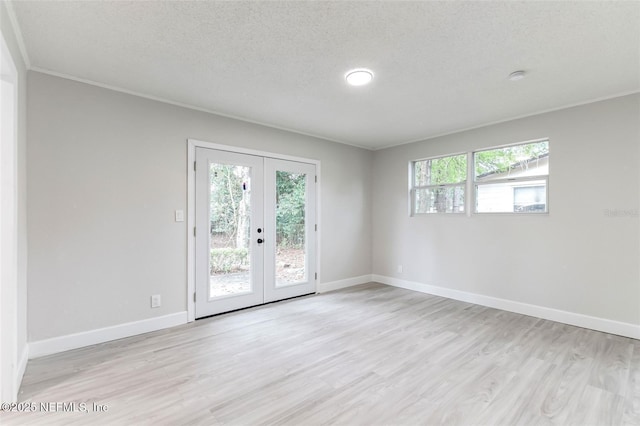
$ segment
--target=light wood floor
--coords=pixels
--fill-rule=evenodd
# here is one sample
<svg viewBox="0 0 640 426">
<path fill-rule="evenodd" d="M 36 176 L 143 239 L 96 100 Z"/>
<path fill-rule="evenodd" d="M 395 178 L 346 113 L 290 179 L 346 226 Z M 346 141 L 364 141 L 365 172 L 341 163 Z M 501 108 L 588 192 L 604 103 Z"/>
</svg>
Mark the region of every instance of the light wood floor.
<svg viewBox="0 0 640 426">
<path fill-rule="evenodd" d="M 260 424 L 312 425 L 319 424 L 366 425 L 390 424 L 591 425 L 640 424 L 640 341 L 377 284 L 369 284 L 335 292 L 287 301 L 199 321 L 187 325 L 29 361 L 21 392 L 20 401 L 87 403 L 90 412 L 93 402 L 109 407 L 106 413 L 62 413 L 2 414 L 2 424 L 145 424 L 162 425 L 207 424 L 255 425 Z"/>
</svg>

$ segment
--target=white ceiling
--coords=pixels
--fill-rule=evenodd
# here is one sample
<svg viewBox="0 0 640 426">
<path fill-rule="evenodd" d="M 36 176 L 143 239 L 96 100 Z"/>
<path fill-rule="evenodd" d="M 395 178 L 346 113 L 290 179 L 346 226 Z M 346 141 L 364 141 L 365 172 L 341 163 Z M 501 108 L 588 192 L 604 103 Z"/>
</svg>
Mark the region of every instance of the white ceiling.
<svg viewBox="0 0 640 426">
<path fill-rule="evenodd" d="M 65 2 L 20 2 L 12 2 L 32 69 L 65 75 L 223 114 L 359 146 L 375 149 L 611 96 L 640 91 L 640 2 L 279 2 Z M 347 87 L 343 74 L 355 67 L 368 67 L 376 73 L 372 84 L 364 87 Z M 528 72 L 526 80 L 510 82 L 507 74 L 520 69 Z"/>
</svg>

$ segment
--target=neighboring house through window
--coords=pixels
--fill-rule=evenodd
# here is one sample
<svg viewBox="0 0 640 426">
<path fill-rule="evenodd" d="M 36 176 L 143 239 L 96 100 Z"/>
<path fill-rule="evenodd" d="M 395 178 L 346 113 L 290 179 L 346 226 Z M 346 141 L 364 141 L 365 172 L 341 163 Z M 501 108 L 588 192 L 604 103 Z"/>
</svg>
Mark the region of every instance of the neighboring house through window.
<svg viewBox="0 0 640 426">
<path fill-rule="evenodd" d="M 548 140 L 474 152 L 475 213 L 544 213 L 548 211 L 547 194 L 549 166 L 549 147 Z"/>
<path fill-rule="evenodd" d="M 441 213 L 463 213 L 467 210 L 466 203 L 474 207 L 470 210 L 475 213 L 547 213 L 548 209 L 549 141 L 545 139 L 533 142 L 523 143 L 459 154 L 417 160 L 410 163 L 410 215 Z M 468 174 L 473 175 L 473 181 L 468 182 Z M 467 201 L 469 190 L 472 194 L 472 199 Z"/>
<path fill-rule="evenodd" d="M 514 199 L 513 212 L 544 212 L 546 209 L 546 186 L 542 185 L 537 186 L 526 186 L 514 187 Z"/>
</svg>

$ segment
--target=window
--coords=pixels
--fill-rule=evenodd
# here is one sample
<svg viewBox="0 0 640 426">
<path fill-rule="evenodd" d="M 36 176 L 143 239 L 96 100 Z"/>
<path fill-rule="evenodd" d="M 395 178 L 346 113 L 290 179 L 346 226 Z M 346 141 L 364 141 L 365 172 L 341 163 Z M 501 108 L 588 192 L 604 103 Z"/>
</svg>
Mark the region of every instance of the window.
<svg viewBox="0 0 640 426">
<path fill-rule="evenodd" d="M 514 212 L 532 212 L 545 211 L 546 203 L 543 202 L 546 198 L 546 186 L 542 185 L 534 185 L 532 186 L 526 186 L 514 187 Z"/>
<path fill-rule="evenodd" d="M 465 190 L 467 178 L 467 154 L 460 154 L 451 156 L 415 161 L 411 163 L 412 173 L 411 197 L 412 205 L 411 214 L 450 213 L 463 213 L 465 209 Z"/>
<path fill-rule="evenodd" d="M 549 144 L 547 140 L 537 142 L 475 152 L 473 156 L 475 193 L 475 213 L 548 213 L 547 195 L 549 163 Z"/>
</svg>

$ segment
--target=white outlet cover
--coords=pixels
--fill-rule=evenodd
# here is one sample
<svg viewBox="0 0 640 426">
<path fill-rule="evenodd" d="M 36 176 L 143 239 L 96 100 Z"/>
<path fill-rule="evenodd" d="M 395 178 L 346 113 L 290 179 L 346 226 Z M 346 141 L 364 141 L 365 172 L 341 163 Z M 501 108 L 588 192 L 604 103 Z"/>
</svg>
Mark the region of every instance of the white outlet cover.
<svg viewBox="0 0 640 426">
<path fill-rule="evenodd" d="M 151 298 L 151 306 L 152 308 L 156 308 L 161 306 L 161 296 L 159 295 L 152 295 Z"/>
<path fill-rule="evenodd" d="M 175 221 L 178 222 L 184 222 L 184 211 L 182 210 L 176 210 L 175 213 Z"/>
</svg>

